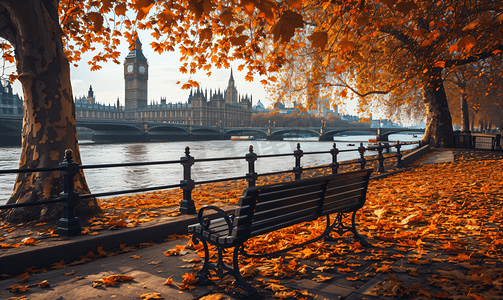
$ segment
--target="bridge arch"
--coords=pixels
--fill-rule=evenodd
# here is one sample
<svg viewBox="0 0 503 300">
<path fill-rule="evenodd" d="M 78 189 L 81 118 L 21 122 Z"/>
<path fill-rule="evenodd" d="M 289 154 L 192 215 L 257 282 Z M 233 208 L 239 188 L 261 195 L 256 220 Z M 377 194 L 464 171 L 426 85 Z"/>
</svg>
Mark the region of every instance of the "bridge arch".
<svg viewBox="0 0 503 300">
<path fill-rule="evenodd" d="M 289 133 L 306 134 L 308 134 L 312 136 L 319 136 L 319 131 L 311 129 L 305 128 L 295 128 L 275 129 L 273 128 L 271 135 L 276 136 L 282 135 L 282 136 Z"/>
<path fill-rule="evenodd" d="M 262 137 L 266 137 L 267 135 L 267 129 L 259 130 L 261 129 L 244 128 L 240 128 L 238 129 L 231 129 L 225 130 L 225 135 L 230 136 L 247 136 Z"/>
<path fill-rule="evenodd" d="M 79 127 L 91 129 L 97 132 L 119 132 L 138 133 L 142 133 L 143 131 L 140 124 L 136 125 L 128 124 L 121 124 L 93 122 L 77 121 L 76 126 Z"/>
<path fill-rule="evenodd" d="M 347 132 L 348 133 L 360 132 L 367 133 L 372 135 L 376 134 L 377 130 L 375 129 L 369 128 L 349 129 L 345 128 L 347 129 L 340 129 L 326 130 L 326 132 L 322 135 L 321 135 L 319 140 L 322 141 L 332 141 L 335 135 L 338 134 Z"/>
<path fill-rule="evenodd" d="M 389 140 L 389 136 L 393 134 L 398 134 L 409 133 L 424 133 L 424 129 L 394 129 L 396 130 L 389 129 L 385 130 L 381 129 L 380 140 L 387 141 Z"/>
<path fill-rule="evenodd" d="M 214 128 L 192 128 L 191 132 L 193 133 L 191 134 L 200 135 L 207 134 L 216 135 L 220 134 L 220 131 L 218 129 Z"/>
<path fill-rule="evenodd" d="M 189 132 L 188 127 L 186 127 L 178 126 L 174 124 L 167 123 L 165 124 L 159 125 L 148 128 L 148 132 L 151 133 L 155 133 L 153 132 L 159 133 L 170 134 L 188 134 Z"/>
</svg>

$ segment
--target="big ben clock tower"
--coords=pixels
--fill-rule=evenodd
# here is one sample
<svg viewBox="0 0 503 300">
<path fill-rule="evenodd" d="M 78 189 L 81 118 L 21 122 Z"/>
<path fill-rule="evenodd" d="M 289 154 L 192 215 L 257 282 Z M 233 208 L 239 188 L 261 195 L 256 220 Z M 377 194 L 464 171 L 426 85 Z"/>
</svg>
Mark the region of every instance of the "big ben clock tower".
<svg viewBox="0 0 503 300">
<path fill-rule="evenodd" d="M 142 45 L 139 39 L 137 37 L 136 40 L 130 47 L 130 51 L 125 60 L 124 65 L 125 93 L 125 110 L 135 110 L 143 108 L 147 106 L 148 69 L 148 62 L 142 51 Z"/>
</svg>

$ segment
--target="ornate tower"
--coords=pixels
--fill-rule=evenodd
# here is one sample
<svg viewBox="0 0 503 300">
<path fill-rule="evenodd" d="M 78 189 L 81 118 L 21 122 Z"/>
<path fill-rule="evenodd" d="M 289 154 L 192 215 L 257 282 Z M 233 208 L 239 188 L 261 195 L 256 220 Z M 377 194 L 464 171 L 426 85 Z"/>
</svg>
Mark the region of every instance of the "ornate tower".
<svg viewBox="0 0 503 300">
<path fill-rule="evenodd" d="M 235 86 L 232 70 L 231 68 L 231 72 L 230 77 L 228 82 L 228 86 L 224 93 L 225 95 L 225 102 L 228 103 L 238 103 L 238 95 L 237 90 Z"/>
<path fill-rule="evenodd" d="M 88 92 L 87 101 L 88 104 L 94 105 L 95 101 L 94 93 L 92 89 L 92 85 L 91 84 Z"/>
<path fill-rule="evenodd" d="M 148 62 L 142 51 L 142 45 L 138 37 L 133 45 L 130 46 L 130 51 L 125 60 L 124 65 L 125 93 L 125 110 L 133 110 L 140 109 L 147 106 L 148 70 Z"/>
</svg>

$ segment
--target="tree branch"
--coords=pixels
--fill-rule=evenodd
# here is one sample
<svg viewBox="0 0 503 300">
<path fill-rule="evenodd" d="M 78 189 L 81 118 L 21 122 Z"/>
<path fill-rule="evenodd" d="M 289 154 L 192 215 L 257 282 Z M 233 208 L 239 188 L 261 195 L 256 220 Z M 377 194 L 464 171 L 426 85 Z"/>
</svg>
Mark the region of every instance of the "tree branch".
<svg viewBox="0 0 503 300">
<path fill-rule="evenodd" d="M 445 63 L 445 67 L 448 68 L 456 66 L 460 66 L 471 63 L 486 59 L 490 57 L 495 56 L 494 51 L 499 50 L 503 51 L 503 45 L 498 46 L 485 52 L 480 53 L 476 55 L 473 55 L 465 59 L 455 60 L 457 59 L 451 60 L 446 60 Z"/>
<path fill-rule="evenodd" d="M 389 89 L 386 91 L 370 91 L 365 93 L 361 93 L 345 82 L 339 77 L 338 79 L 345 84 L 343 86 L 349 89 L 355 94 L 362 98 L 363 98 L 369 95 L 374 94 L 380 95 L 384 95 L 388 94 L 400 85 L 406 81 L 403 81 L 393 86 Z"/>
<path fill-rule="evenodd" d="M 2 2 L 4 1 L 0 2 L 0 37 L 8 41 L 13 45 L 15 45 L 15 40 L 17 35 L 16 33 L 17 31 L 12 21 L 10 13 L 7 9 Z"/>
</svg>

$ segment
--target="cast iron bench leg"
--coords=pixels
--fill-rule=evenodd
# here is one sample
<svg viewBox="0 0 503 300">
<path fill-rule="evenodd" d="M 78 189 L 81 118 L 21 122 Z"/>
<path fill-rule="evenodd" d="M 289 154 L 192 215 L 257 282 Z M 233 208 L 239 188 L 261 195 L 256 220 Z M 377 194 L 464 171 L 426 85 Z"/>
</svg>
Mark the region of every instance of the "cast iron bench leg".
<svg viewBox="0 0 503 300">
<path fill-rule="evenodd" d="M 240 246 L 236 246 L 234 249 L 233 256 L 233 275 L 235 278 L 237 287 L 238 287 L 244 290 L 248 297 L 256 294 L 257 292 L 249 283 L 245 281 L 243 277 L 240 274 L 238 255 L 240 249 L 243 245 L 241 244 Z"/>
<path fill-rule="evenodd" d="M 352 213 L 352 223 L 351 227 L 345 226 L 342 221 L 343 219 L 344 213 L 337 213 L 337 215 L 332 225 L 332 226 L 338 234 L 341 237 L 344 233 L 349 231 L 353 233 L 354 239 L 360 242 L 360 244 L 364 247 L 368 247 L 372 246 L 365 238 L 364 236 L 359 234 L 356 228 L 355 219 L 356 214 L 357 210 Z M 325 240 L 330 241 L 335 241 L 336 239 L 332 237 L 328 234 L 325 238 Z"/>
<path fill-rule="evenodd" d="M 202 269 L 197 273 L 196 278 L 198 279 L 197 283 L 201 285 L 212 285 L 213 281 L 208 278 L 209 272 L 210 263 L 209 260 L 210 259 L 209 255 L 209 251 L 207 242 L 203 240 L 199 240 L 203 243 L 205 253 L 204 264 Z M 198 240 L 197 237 L 193 236 Z"/>
<path fill-rule="evenodd" d="M 357 231 L 355 221 L 356 211 L 354 211 L 352 215 L 352 226 L 350 230 L 354 235 L 354 239 L 359 241 L 362 246 L 365 247 L 370 247 L 371 245 L 365 238 L 364 236 L 360 235 Z"/>
<path fill-rule="evenodd" d="M 208 278 L 210 269 L 212 269 L 216 272 L 218 277 L 221 279 L 227 274 L 232 275 L 235 279 L 236 287 L 240 288 L 244 291 L 247 296 L 251 296 L 256 294 L 258 292 L 247 282 L 246 282 L 240 274 L 239 267 L 238 255 L 240 246 L 234 247 L 233 258 L 233 267 L 232 269 L 226 266 L 223 260 L 223 247 L 218 247 L 218 255 L 216 264 L 210 263 L 209 247 L 207 241 L 201 240 L 204 246 L 205 256 L 203 268 L 199 271 L 195 277 L 198 279 L 197 284 L 202 285 L 212 285 L 215 283 Z"/>
</svg>

